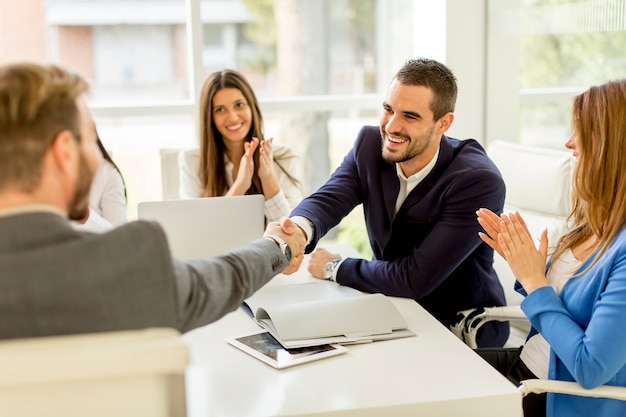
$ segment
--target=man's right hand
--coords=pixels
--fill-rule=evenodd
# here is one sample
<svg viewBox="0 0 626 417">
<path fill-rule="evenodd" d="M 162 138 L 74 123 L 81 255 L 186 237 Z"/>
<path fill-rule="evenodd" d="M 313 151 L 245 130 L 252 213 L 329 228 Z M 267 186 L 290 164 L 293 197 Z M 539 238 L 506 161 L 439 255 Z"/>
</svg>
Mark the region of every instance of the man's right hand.
<svg viewBox="0 0 626 417">
<path fill-rule="evenodd" d="M 267 226 L 264 235 L 275 235 L 286 241 L 291 250 L 292 256 L 290 264 L 281 272 L 284 274 L 292 274 L 298 270 L 304 258 L 304 249 L 306 245 L 306 237 L 301 228 L 294 223 L 288 218 L 283 218 L 278 222 L 270 222 Z"/>
</svg>

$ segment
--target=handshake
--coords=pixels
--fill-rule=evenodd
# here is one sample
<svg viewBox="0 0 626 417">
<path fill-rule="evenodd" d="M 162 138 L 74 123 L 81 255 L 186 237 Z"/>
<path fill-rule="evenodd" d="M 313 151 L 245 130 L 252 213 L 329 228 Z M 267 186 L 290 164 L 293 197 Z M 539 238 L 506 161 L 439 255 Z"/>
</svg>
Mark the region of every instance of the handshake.
<svg viewBox="0 0 626 417">
<path fill-rule="evenodd" d="M 274 235 L 283 239 L 290 247 L 292 256 L 290 264 L 281 272 L 284 274 L 292 274 L 298 270 L 304 258 L 304 251 L 307 241 L 307 237 L 304 231 L 290 219 L 285 216 L 278 221 L 271 222 L 268 224 L 264 233 L 264 237 L 270 237 Z"/>
</svg>

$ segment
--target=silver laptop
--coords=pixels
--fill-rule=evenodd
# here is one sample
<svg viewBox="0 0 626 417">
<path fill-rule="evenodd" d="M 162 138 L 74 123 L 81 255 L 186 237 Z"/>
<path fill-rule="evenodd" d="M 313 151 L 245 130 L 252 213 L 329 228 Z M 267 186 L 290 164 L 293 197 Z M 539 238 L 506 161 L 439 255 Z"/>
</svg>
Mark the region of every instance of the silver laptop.
<svg viewBox="0 0 626 417">
<path fill-rule="evenodd" d="M 153 220 L 159 222 L 165 231 L 173 255 L 178 258 L 187 259 L 218 255 L 227 251 L 247 244 L 263 235 L 264 229 L 264 198 L 261 194 L 231 197 L 218 197 L 191 199 L 142 202 L 138 204 L 138 219 L 143 220 Z"/>
</svg>

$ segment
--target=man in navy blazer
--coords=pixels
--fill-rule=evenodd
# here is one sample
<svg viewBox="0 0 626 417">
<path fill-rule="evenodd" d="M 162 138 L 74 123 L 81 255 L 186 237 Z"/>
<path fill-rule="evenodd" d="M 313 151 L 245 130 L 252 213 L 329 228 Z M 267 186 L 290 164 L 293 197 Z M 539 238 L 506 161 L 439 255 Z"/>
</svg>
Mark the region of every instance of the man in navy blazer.
<svg viewBox="0 0 626 417">
<path fill-rule="evenodd" d="M 458 140 L 444 135 L 452 123 L 457 90 L 455 77 L 447 67 L 431 59 L 409 60 L 393 78 L 385 98 L 379 127 L 367 126 L 361 129 L 352 149 L 325 185 L 300 203 L 291 213 L 291 217 L 305 232 L 309 240 L 305 253 L 310 253 L 321 238 L 356 206 L 362 203 L 373 257 L 371 261 L 352 258 L 345 259 L 322 248 L 316 249 L 310 256 L 309 270 L 316 278 L 329 279 L 366 292 L 413 298 L 445 325 L 453 324 L 457 312 L 472 307 L 505 305 L 503 289 L 493 268 L 493 250 L 480 240 L 478 233 L 481 229 L 476 220 L 476 211 L 484 206 L 497 213 L 502 212 L 505 195 L 505 185 L 498 170 L 479 143 L 472 139 Z M 481 330 L 478 339 L 479 346 L 501 346 L 508 336 L 508 324 L 493 322 Z"/>
</svg>

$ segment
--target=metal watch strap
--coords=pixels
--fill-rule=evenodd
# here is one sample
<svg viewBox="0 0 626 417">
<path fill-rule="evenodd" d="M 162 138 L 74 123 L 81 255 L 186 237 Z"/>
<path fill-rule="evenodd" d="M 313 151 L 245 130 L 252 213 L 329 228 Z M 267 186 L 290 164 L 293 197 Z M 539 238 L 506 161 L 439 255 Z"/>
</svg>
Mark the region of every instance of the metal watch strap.
<svg viewBox="0 0 626 417">
<path fill-rule="evenodd" d="M 324 269 L 325 275 L 328 269 L 329 275 L 325 277 L 327 280 L 336 281 L 335 270 L 342 259 L 340 258 L 327 262 Z"/>
</svg>

